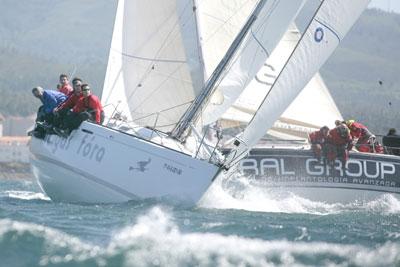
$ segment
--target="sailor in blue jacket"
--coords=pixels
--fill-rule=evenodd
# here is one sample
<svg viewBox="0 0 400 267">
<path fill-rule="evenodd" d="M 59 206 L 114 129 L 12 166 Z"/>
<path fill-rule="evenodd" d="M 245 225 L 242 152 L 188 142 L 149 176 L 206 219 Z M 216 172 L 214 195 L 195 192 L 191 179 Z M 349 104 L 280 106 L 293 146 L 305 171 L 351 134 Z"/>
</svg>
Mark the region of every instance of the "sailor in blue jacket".
<svg viewBox="0 0 400 267">
<path fill-rule="evenodd" d="M 59 105 L 67 99 L 67 96 L 57 91 L 49 90 L 44 90 L 44 89 L 40 87 L 36 87 L 32 89 L 32 93 L 35 97 L 40 99 L 43 105 L 39 108 L 36 121 L 45 121 L 51 124 L 53 120 L 53 110 Z"/>
</svg>

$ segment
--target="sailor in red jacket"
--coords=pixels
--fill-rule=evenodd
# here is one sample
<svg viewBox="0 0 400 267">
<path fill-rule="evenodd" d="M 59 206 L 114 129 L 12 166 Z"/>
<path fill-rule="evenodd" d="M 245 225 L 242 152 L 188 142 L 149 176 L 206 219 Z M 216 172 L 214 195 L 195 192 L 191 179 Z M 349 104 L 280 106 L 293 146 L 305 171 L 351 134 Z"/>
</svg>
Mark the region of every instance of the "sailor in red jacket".
<svg viewBox="0 0 400 267">
<path fill-rule="evenodd" d="M 311 148 L 314 153 L 315 157 L 319 160 L 321 159 L 321 156 L 326 156 L 326 154 L 325 143 L 328 136 L 329 130 L 328 126 L 323 126 L 320 130 L 316 131 L 313 132 L 309 134 L 309 140 L 311 144 Z"/>
<path fill-rule="evenodd" d="M 89 119 L 99 124 L 101 124 L 103 119 L 102 116 L 103 112 L 103 108 L 100 101 L 98 97 L 92 94 L 91 93 L 90 88 L 88 84 L 84 84 L 81 86 L 82 90 L 83 97 L 79 98 L 79 99 L 75 106 L 74 106 L 72 111 L 75 113 L 79 113 L 86 112 L 90 113 L 91 115 Z"/>
<path fill-rule="evenodd" d="M 82 82 L 83 81 L 79 78 L 74 78 L 72 82 L 74 90 L 72 94 L 63 102 L 53 110 L 54 116 L 55 114 L 54 126 L 57 127 L 61 127 L 65 120 L 68 112 L 71 112 L 71 110 L 77 103 L 80 98 L 83 97 L 81 88 Z"/>
<path fill-rule="evenodd" d="M 346 124 L 350 130 L 351 135 L 354 140 L 357 139 L 357 143 L 355 145 L 356 149 L 361 152 L 371 152 L 371 146 L 370 139 L 372 139 L 375 137 L 367 128 L 367 127 L 360 123 L 353 120 L 348 120 L 347 119 Z"/>
<path fill-rule="evenodd" d="M 73 89 L 69 83 L 68 76 L 65 74 L 61 74 L 59 77 L 59 81 L 60 83 L 58 87 L 57 86 L 58 91 L 68 96 L 69 96 L 73 93 Z"/>
<path fill-rule="evenodd" d="M 327 150 L 328 150 L 327 154 L 328 162 L 332 165 L 337 157 L 342 161 L 342 167 L 345 168 L 345 165 L 349 157 L 349 152 L 352 148 L 352 138 L 349 130 L 346 125 L 341 124 L 329 131 L 327 139 Z"/>
<path fill-rule="evenodd" d="M 73 86 L 73 92 L 67 99 L 67 100 L 62 103 L 57 107 L 55 108 L 53 112 L 55 113 L 60 112 L 64 110 L 68 110 L 73 108 L 77 103 L 80 97 L 81 98 L 83 96 L 81 87 L 82 85 L 82 80 L 79 78 L 74 78 L 72 82 Z"/>
<path fill-rule="evenodd" d="M 91 94 L 89 84 L 82 84 L 81 88 L 82 90 L 82 95 L 77 102 L 70 113 L 65 117 L 63 128 L 55 128 L 54 131 L 59 135 L 65 137 L 69 135 L 71 131 L 79 127 L 81 123 L 85 120 L 90 120 L 99 124 L 103 122 L 104 118 L 104 114 L 102 106 L 100 101 L 97 96 Z"/>
</svg>

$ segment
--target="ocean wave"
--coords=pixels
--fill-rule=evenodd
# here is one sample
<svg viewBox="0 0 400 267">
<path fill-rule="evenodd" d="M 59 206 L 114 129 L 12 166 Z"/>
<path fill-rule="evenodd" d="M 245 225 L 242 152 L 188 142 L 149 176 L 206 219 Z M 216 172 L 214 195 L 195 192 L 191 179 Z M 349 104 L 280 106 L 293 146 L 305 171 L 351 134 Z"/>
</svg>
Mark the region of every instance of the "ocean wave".
<svg viewBox="0 0 400 267">
<path fill-rule="evenodd" d="M 378 212 L 383 213 L 386 215 L 395 214 L 400 214 L 400 200 L 396 197 L 392 195 L 388 194 L 387 194 L 373 201 L 366 203 L 365 202 L 365 207 L 370 210 L 374 212 Z"/>
<path fill-rule="evenodd" d="M 131 266 L 395 266 L 400 264 L 400 243 L 389 242 L 372 248 L 356 245 L 348 245 L 317 242 L 265 241 L 267 240 L 246 238 L 234 235 L 227 236 L 214 233 L 183 233 L 174 222 L 174 218 L 160 207 L 154 207 L 148 212 L 138 218 L 136 223 L 117 231 L 108 245 L 101 247 L 81 241 L 77 238 L 44 226 L 7 220 L 0 220 L 0 256 L 3 264 L 29 266 Z"/>
<path fill-rule="evenodd" d="M 260 212 L 287 213 L 300 213 L 320 215 L 338 214 L 357 210 L 364 211 L 368 211 L 386 214 L 400 214 L 400 199 L 390 194 L 385 194 L 374 200 L 361 202 L 357 201 L 353 203 L 329 203 L 310 200 L 299 196 L 289 191 L 267 188 L 253 184 L 245 177 L 236 176 L 234 179 L 217 179 L 210 187 L 199 202 L 198 206 L 205 208 L 228 209 L 237 209 Z M 226 183 L 229 183 L 227 187 Z"/>
</svg>

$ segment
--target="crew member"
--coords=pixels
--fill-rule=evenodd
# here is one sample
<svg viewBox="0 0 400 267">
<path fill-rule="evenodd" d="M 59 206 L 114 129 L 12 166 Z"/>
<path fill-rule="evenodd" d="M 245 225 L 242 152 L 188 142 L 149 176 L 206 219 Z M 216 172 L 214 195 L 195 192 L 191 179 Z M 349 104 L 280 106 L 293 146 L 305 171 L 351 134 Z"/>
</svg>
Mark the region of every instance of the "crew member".
<svg viewBox="0 0 400 267">
<path fill-rule="evenodd" d="M 63 129 L 55 129 L 56 133 L 64 137 L 68 136 L 71 131 L 79 127 L 80 124 L 85 120 L 89 120 L 96 123 L 101 124 L 104 119 L 104 114 L 102 106 L 100 101 L 97 96 L 91 94 L 89 84 L 82 84 L 81 88 L 82 90 L 82 96 L 77 102 L 70 113 L 66 117 Z"/>
<path fill-rule="evenodd" d="M 35 129 L 28 134 L 33 135 L 38 138 L 44 138 L 47 132 L 52 129 L 53 119 L 54 121 L 54 116 L 52 112 L 58 105 L 65 101 L 67 97 L 62 93 L 56 91 L 50 90 L 45 90 L 39 86 L 32 89 L 32 94 L 41 101 L 43 105 L 39 107 L 37 114 L 36 123 Z"/>
<path fill-rule="evenodd" d="M 349 157 L 349 152 L 352 148 L 352 138 L 349 130 L 345 124 L 341 124 L 336 127 L 330 130 L 326 142 L 327 146 L 327 157 L 329 164 L 333 164 L 336 158 L 340 159 L 342 163 L 342 167 L 345 168 L 347 161 Z"/>
<path fill-rule="evenodd" d="M 67 75 L 65 74 L 61 74 L 59 77 L 59 82 L 60 82 L 57 86 L 58 91 L 66 95 L 67 96 L 71 95 L 73 91 L 73 89 L 69 83 L 69 80 Z"/>
<path fill-rule="evenodd" d="M 326 125 L 319 129 L 321 130 L 315 131 L 309 134 L 309 140 L 311 144 L 311 148 L 314 153 L 315 157 L 320 161 L 322 156 L 326 157 L 326 152 L 325 143 L 328 136 L 329 130 L 329 129 Z"/>
<path fill-rule="evenodd" d="M 79 99 L 79 98 L 83 97 L 81 88 L 82 82 L 83 81 L 79 78 L 75 77 L 72 81 L 73 89 L 73 94 L 70 95 L 67 100 L 62 103 L 57 107 L 55 108 L 53 112 L 55 116 L 54 122 L 54 126 L 57 127 L 62 127 L 62 124 L 68 112 L 70 112 L 73 107 L 78 103 Z"/>
<path fill-rule="evenodd" d="M 350 130 L 350 134 L 355 141 L 357 138 L 357 142 L 355 144 L 356 149 L 361 152 L 371 152 L 371 146 L 372 140 L 370 142 L 370 139 L 376 138 L 375 137 L 367 128 L 367 127 L 360 123 L 353 120 L 348 120 L 347 119 L 346 124 Z"/>
<path fill-rule="evenodd" d="M 385 147 L 388 154 L 390 154 L 400 156 L 400 136 L 396 134 L 396 130 L 395 128 L 391 128 L 386 136 L 384 136 L 382 140 L 383 144 Z"/>
<path fill-rule="evenodd" d="M 37 117 L 36 121 L 45 121 L 49 123 L 52 123 L 53 115 L 52 111 L 53 113 L 54 108 L 55 108 L 67 99 L 67 96 L 62 93 L 56 91 L 50 90 L 45 90 L 41 87 L 39 86 L 32 89 L 32 94 L 41 101 L 43 105 L 39 108 Z"/>
</svg>

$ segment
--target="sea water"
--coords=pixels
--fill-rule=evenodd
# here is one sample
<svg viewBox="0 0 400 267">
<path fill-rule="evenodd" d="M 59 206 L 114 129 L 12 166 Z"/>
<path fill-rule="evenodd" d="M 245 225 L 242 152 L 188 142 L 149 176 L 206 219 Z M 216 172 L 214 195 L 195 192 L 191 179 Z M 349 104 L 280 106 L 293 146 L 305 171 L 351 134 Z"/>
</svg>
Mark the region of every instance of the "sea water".
<svg viewBox="0 0 400 267">
<path fill-rule="evenodd" d="M 142 200 L 119 204 L 94 205 L 54 203 L 43 193 L 31 177 L 24 180 L 0 180 L 0 266 L 277 266 L 400 266 L 400 200 L 392 195 L 385 195 L 373 201 L 363 203 L 329 204 L 307 200 L 294 195 L 276 196 L 269 194 L 264 189 L 251 186 L 243 181 L 228 191 L 219 183 L 215 183 L 195 207 L 176 201 Z"/>
</svg>

